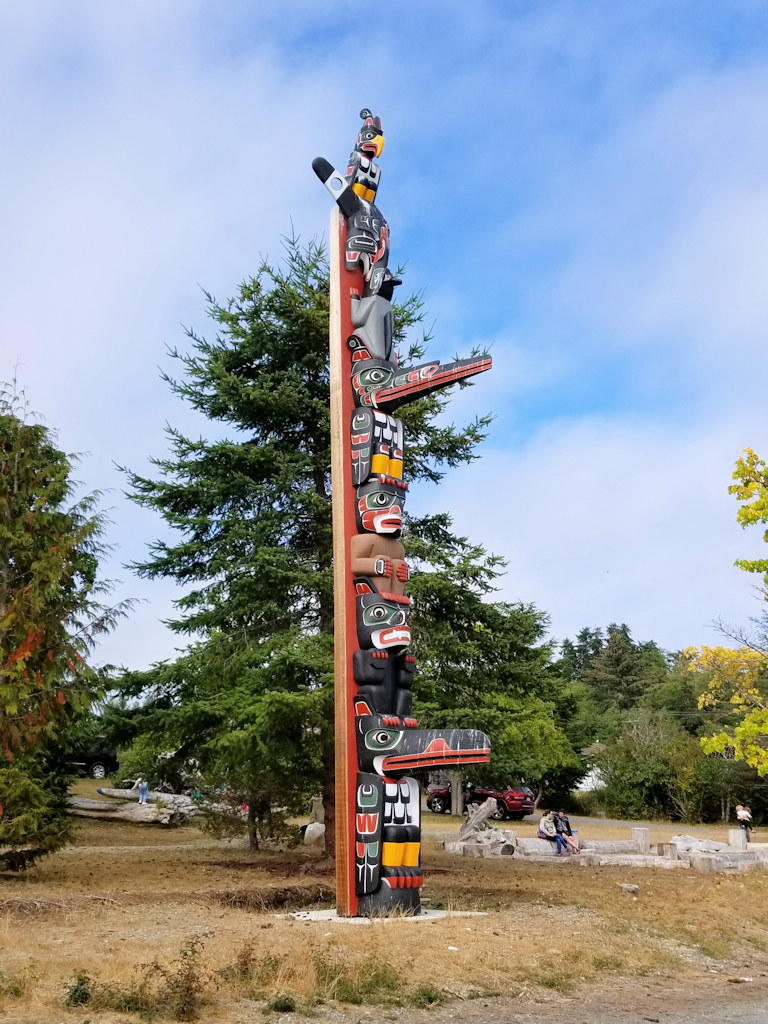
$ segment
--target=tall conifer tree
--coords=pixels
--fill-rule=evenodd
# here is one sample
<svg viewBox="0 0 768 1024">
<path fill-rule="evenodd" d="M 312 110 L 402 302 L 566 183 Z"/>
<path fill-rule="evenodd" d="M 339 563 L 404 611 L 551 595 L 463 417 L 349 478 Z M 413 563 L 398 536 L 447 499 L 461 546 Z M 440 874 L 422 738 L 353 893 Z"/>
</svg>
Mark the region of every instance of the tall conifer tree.
<svg viewBox="0 0 768 1024">
<path fill-rule="evenodd" d="M 156 476 L 129 475 L 131 492 L 137 502 L 160 513 L 178 538 L 153 544 L 148 559 L 134 568 L 144 577 L 171 577 L 188 588 L 171 628 L 195 638 L 180 660 L 127 678 L 127 689 L 149 694 L 156 729 L 182 752 L 218 768 L 223 778 L 237 776 L 251 808 L 251 841 L 258 843 L 258 807 L 265 813 L 269 799 L 292 807 L 313 783 L 325 790 L 328 852 L 333 840 L 332 644 L 333 617 L 328 340 L 329 293 L 327 260 L 321 246 L 288 240 L 283 268 L 265 263 L 226 306 L 209 299 L 208 312 L 218 331 L 213 341 L 189 331 L 190 352 L 171 352 L 184 372 L 180 378 L 166 377 L 173 391 L 212 421 L 211 438 L 195 440 L 169 428 L 170 457 L 155 460 Z M 431 664 L 429 693 L 447 685 L 453 692 L 452 704 L 479 688 L 482 654 L 493 649 L 487 613 L 478 612 L 500 569 L 499 560 L 452 534 L 448 515 L 409 519 L 405 541 L 415 572 L 410 588 L 415 601 L 414 643 Z M 441 418 L 449 397 L 443 391 L 399 409 L 407 434 L 405 479 L 439 481 L 447 467 L 472 461 L 490 418 L 484 416 L 457 430 Z M 421 319 L 418 300 L 412 299 L 397 309 L 395 336 L 403 364 L 423 356 L 422 343 L 405 345 L 405 332 Z M 516 620 L 518 653 L 540 637 L 539 614 L 523 608 L 507 612 Z M 447 655 L 427 633 L 438 621 L 451 632 L 451 653 L 465 652 L 461 669 L 448 671 Z M 525 689 L 524 673 L 518 673 L 515 685 Z M 511 665 L 507 638 L 502 660 Z"/>
<path fill-rule="evenodd" d="M 12 388 L 0 392 L 0 843 L 5 850 L 0 860 L 10 867 L 22 866 L 65 843 L 68 833 L 65 804 L 66 778 L 63 739 L 69 727 L 86 713 L 98 687 L 98 674 L 87 660 L 97 635 L 109 630 L 129 606 L 129 602 L 111 608 L 102 603 L 111 586 L 97 576 L 99 559 L 104 553 L 105 516 L 97 511 L 98 493 L 74 501 L 71 457 L 58 449 L 53 434 L 44 426 L 26 420 L 21 401 Z"/>
</svg>

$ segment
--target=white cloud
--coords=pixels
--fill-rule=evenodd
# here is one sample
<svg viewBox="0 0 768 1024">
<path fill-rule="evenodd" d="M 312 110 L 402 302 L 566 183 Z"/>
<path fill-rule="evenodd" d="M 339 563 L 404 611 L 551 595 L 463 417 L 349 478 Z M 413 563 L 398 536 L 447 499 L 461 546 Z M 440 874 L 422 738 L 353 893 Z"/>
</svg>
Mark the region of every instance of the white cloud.
<svg viewBox="0 0 768 1024">
<path fill-rule="evenodd" d="M 652 639 L 669 649 L 718 641 L 710 625 L 718 617 L 740 624 L 759 612 L 748 576 L 733 567 L 733 560 L 759 552 L 762 541 L 756 533 L 744 532 L 735 523 L 736 501 L 726 493 L 735 458 L 740 452 L 741 423 L 723 422 L 682 431 L 639 420 L 619 417 L 552 421 L 518 452 L 486 451 L 480 463 L 452 475 L 440 490 L 439 505 L 454 511 L 457 530 L 507 558 L 510 566 L 500 588 L 504 599 L 531 601 L 552 615 L 552 633 L 558 637 L 573 636 L 579 628 L 626 621 L 639 639 Z"/>
<path fill-rule="evenodd" d="M 375 59 L 359 68 L 349 3 L 329 14 L 303 0 L 290 17 L 238 3 L 221 12 L 195 0 L 114 4 L 5 3 L 0 12 L 0 63 L 7 156 L 0 168 L 0 325 L 6 378 L 18 356 L 31 401 L 59 431 L 63 447 L 92 453 L 79 472 L 89 487 L 112 487 L 117 555 L 109 574 L 120 575 L 119 562 L 137 560 L 161 530 L 156 517 L 123 501 L 113 461 L 146 472 L 148 456 L 165 454 L 164 421 L 196 433 L 201 425 L 157 377 L 167 343 L 184 345 L 181 321 L 207 331 L 198 283 L 224 300 L 267 252 L 274 257 L 292 218 L 303 237 L 326 232 L 329 199 L 308 170 L 314 154 L 344 160 L 362 103 L 378 104 L 389 133 L 385 172 L 395 260 L 411 259 L 405 288 L 424 288 L 444 359 L 491 338 L 496 369 L 455 400 L 450 413 L 459 423 L 490 407 L 500 415 L 482 460 L 422 500 L 458 510 L 461 527 L 512 559 L 506 593 L 552 611 L 557 634 L 623 617 L 637 633 L 673 646 L 695 641 L 710 618 L 749 615 L 748 580 L 729 566 L 748 549 L 725 491 L 737 452 L 766 434 L 758 389 L 766 372 L 768 192 L 768 75 L 755 64 L 701 71 L 690 32 L 664 33 L 654 19 L 660 8 L 583 18 L 583 5 L 562 1 L 538 12 L 456 4 L 387 12 L 378 29 Z M 135 581 L 124 574 L 120 592 L 150 599 L 105 646 L 105 657 L 138 667 L 171 652 L 175 642 L 156 621 L 169 615 L 173 586 Z M 560 387 L 581 371 L 615 395 L 620 412 L 598 415 L 594 396 L 584 399 L 581 418 L 549 420 Z M 488 507 L 499 477 L 509 497 L 501 523 Z"/>
</svg>

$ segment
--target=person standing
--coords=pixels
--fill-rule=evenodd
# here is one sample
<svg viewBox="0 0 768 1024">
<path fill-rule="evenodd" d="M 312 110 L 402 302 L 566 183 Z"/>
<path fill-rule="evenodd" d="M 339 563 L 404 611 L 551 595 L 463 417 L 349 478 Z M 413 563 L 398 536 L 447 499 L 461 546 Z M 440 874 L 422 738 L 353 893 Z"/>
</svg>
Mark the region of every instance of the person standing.
<svg viewBox="0 0 768 1024">
<path fill-rule="evenodd" d="M 752 818 L 750 808 L 739 804 L 736 807 L 736 814 L 738 827 L 745 830 L 746 834 L 747 842 L 749 842 L 752 828 Z"/>
</svg>

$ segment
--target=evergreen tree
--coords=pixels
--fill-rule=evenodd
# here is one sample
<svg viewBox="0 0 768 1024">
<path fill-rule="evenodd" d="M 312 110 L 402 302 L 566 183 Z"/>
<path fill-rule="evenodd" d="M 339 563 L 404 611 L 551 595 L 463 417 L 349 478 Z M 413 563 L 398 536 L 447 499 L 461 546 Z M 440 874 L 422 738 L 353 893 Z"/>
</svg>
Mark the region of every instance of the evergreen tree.
<svg viewBox="0 0 768 1024">
<path fill-rule="evenodd" d="M 108 630 L 127 609 L 126 604 L 108 609 L 101 601 L 110 586 L 98 577 L 98 561 L 103 552 L 104 516 L 96 510 L 98 495 L 73 500 L 72 459 L 59 449 L 51 432 L 43 426 L 25 421 L 22 403 L 11 388 L 0 391 L 0 739 L 6 767 L 0 767 L 0 846 L 7 848 L 2 859 L 10 867 L 19 867 L 62 845 L 67 839 L 65 745 L 67 729 L 87 711 L 99 682 L 99 673 L 85 661 L 97 636 Z"/>
<path fill-rule="evenodd" d="M 544 642 L 549 618 L 531 605 L 488 601 L 488 597 L 502 564 L 480 547 L 451 534 L 448 516 L 434 516 L 428 521 L 412 521 L 408 542 L 409 561 L 414 572 L 410 585 L 417 611 L 413 621 L 412 649 L 420 667 L 413 705 L 421 724 L 431 727 L 476 727 L 493 737 L 492 764 L 469 769 L 468 776 L 478 784 L 503 786 L 523 779 L 541 794 L 557 775 L 572 784 L 582 773 L 582 767 L 564 731 L 564 723 L 574 709 L 566 682 L 551 670 L 552 645 Z"/>
<path fill-rule="evenodd" d="M 181 539 L 157 543 L 136 570 L 146 578 L 170 577 L 189 587 L 171 628 L 199 637 L 180 660 L 126 679 L 129 692 L 148 694 L 153 727 L 222 776 L 244 764 L 254 806 L 261 795 L 291 809 L 312 786 L 325 790 L 328 849 L 333 840 L 332 644 L 333 613 L 328 344 L 328 267 L 323 249 L 289 240 L 284 269 L 262 264 L 258 276 L 242 284 L 236 298 L 223 306 L 210 299 L 208 311 L 219 333 L 209 341 L 190 331 L 191 352 L 171 352 L 184 371 L 181 379 L 166 378 L 174 392 L 225 429 L 219 439 L 192 440 L 170 428 L 171 458 L 155 460 L 156 478 L 128 474 L 135 501 L 160 513 Z M 404 539 L 414 573 L 410 588 L 415 598 L 414 646 L 423 663 L 416 696 L 436 707 L 438 693 L 450 694 L 454 707 L 476 707 L 475 697 L 491 679 L 490 665 L 504 663 L 507 677 L 520 692 L 533 685 L 520 652 L 538 640 L 542 622 L 533 610 L 501 608 L 483 604 L 501 567 L 498 560 L 453 534 L 449 515 L 410 518 Z M 481 417 L 460 430 L 440 420 L 449 398 L 445 392 L 417 400 L 398 412 L 407 432 L 405 479 L 439 481 L 446 467 L 471 461 L 489 419 Z M 412 299 L 396 310 L 395 338 L 402 351 L 406 330 L 420 320 L 419 302 Z M 511 618 L 517 623 L 515 643 L 493 631 Z M 413 362 L 423 356 L 423 343 L 411 344 L 401 363 Z"/>
<path fill-rule="evenodd" d="M 625 710 L 638 702 L 648 687 L 661 681 L 667 673 L 667 667 L 663 652 L 652 642 L 638 644 L 633 641 L 629 628 L 624 623 L 620 626 L 612 624 L 607 627 L 607 638 L 600 652 L 582 669 L 581 676 L 598 708 L 602 711 L 613 709 Z"/>
<path fill-rule="evenodd" d="M 575 641 L 567 639 L 561 643 L 561 657 L 558 668 L 565 677 L 575 682 L 581 680 L 584 672 L 598 655 L 602 652 L 605 642 L 603 632 L 600 628 L 592 629 L 585 627 L 577 635 Z"/>
</svg>

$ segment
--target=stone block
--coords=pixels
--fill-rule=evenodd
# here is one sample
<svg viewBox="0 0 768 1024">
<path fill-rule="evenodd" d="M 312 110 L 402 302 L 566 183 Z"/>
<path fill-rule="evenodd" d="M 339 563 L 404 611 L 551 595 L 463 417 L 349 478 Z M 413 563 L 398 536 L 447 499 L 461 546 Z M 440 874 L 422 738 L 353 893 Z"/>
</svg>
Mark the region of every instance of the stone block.
<svg viewBox="0 0 768 1024">
<path fill-rule="evenodd" d="M 730 848 L 736 851 L 745 852 L 748 850 L 748 837 L 745 829 L 737 828 L 728 830 L 728 843 Z"/>
<path fill-rule="evenodd" d="M 638 847 L 639 854 L 650 854 L 650 830 L 645 827 L 633 827 L 631 830 L 631 840 L 637 843 Z"/>
</svg>

